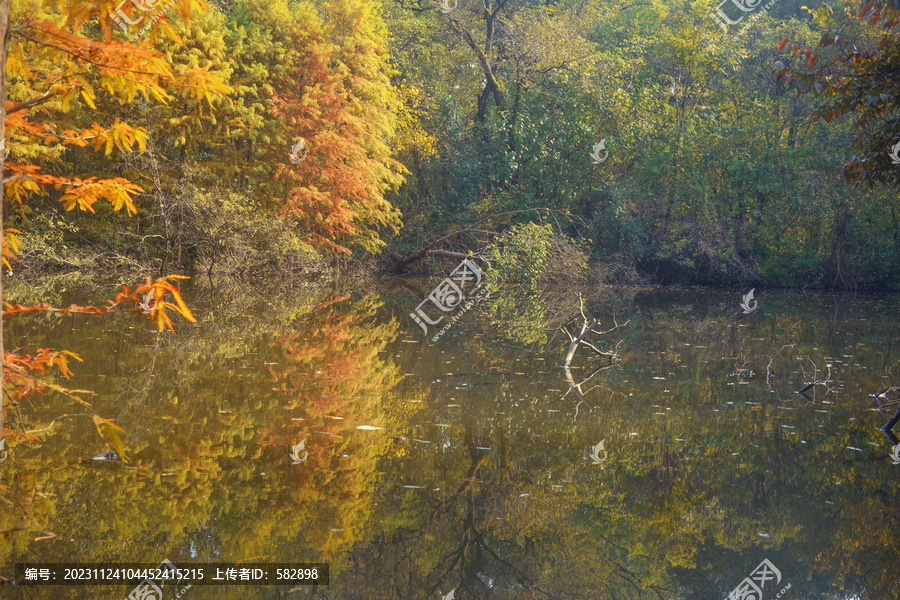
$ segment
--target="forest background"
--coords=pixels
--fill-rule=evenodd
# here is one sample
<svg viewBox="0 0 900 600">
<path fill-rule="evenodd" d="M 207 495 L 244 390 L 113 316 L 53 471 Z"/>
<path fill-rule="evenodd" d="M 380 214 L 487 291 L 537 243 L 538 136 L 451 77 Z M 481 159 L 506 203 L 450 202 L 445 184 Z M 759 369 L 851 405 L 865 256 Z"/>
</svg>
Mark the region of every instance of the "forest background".
<svg viewBox="0 0 900 600">
<path fill-rule="evenodd" d="M 900 140 L 897 84 L 890 76 L 899 60 L 895 7 L 844 1 L 805 8 L 800 0 L 770 2 L 724 32 L 710 14 L 734 9 L 728 2 L 462 0 L 458 4 L 376 0 L 163 2 L 83 2 L 79 10 L 54 2 L 12 0 L 10 21 L 7 138 L 5 225 L 18 249 L 12 270 L 253 276 L 288 271 L 319 277 L 354 260 L 369 270 L 408 271 L 432 251 L 474 253 L 525 265 L 521 272 L 631 282 L 897 289 L 900 283 L 899 167 L 890 161 L 891 148 Z"/>
</svg>

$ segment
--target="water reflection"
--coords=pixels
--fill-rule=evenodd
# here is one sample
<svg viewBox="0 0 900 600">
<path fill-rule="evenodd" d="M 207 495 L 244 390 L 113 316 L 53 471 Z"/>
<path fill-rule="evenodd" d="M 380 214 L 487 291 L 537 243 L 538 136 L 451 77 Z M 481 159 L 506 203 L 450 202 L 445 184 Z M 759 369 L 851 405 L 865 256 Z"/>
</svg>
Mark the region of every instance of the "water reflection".
<svg viewBox="0 0 900 600">
<path fill-rule="evenodd" d="M 152 332 L 139 320 L 29 318 L 13 322 L 11 343 L 69 348 L 89 358 L 77 370 L 75 386 L 96 390 L 95 410 L 125 428 L 131 463 L 88 460 L 107 449 L 88 421 L 60 399 L 46 397 L 22 408 L 26 428 L 37 431 L 68 411 L 42 436 L 43 445 L 18 444 L 0 471 L 8 503 L 0 510 L 7 539 L 0 545 L 0 566 L 10 575 L 14 561 L 212 561 L 331 562 L 331 587 L 296 591 L 328 598 L 435 598 L 455 590 L 455 598 L 612 598 L 723 599 L 767 559 L 782 577 L 764 581 L 763 598 L 807 598 L 892 598 L 900 592 L 896 576 L 900 495 L 889 441 L 878 430 L 890 416 L 872 411 L 879 403 L 870 395 L 900 380 L 889 344 L 897 335 L 897 307 L 882 300 L 766 292 L 753 315 L 740 315 L 739 296 L 707 291 L 626 292 L 593 297 L 587 308 L 607 329 L 614 315 L 631 321 L 614 335 L 621 361 L 609 370 L 585 355 L 574 359 L 568 374 L 560 367 L 568 342 L 557 329 L 579 311 L 576 291 L 561 292 L 537 305 L 526 295 L 491 295 L 481 313 L 471 312 L 434 344 L 406 317 L 416 298 L 387 284 L 381 291 L 298 302 L 299 296 L 269 294 L 263 299 L 195 295 L 192 304 L 202 323 L 173 337 Z M 194 587 L 190 598 L 283 598 L 286 588 Z M 46 588 L 20 597 L 122 598 L 127 588 Z M 829 382 L 796 393 L 830 366 Z M 304 439 L 299 465 L 290 452 Z M 517 317 L 507 328 L 495 322 L 514 313 Z M 602 462 L 590 458 L 603 439 Z M 573 395 L 570 385 L 591 378 Z"/>
</svg>

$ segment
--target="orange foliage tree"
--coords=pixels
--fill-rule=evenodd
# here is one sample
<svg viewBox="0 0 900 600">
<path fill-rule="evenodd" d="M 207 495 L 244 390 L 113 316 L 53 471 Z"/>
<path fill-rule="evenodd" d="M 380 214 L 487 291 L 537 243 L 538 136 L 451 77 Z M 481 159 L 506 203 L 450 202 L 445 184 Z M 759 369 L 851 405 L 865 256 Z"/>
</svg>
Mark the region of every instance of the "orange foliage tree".
<svg viewBox="0 0 900 600">
<path fill-rule="evenodd" d="M 388 190 L 403 183 L 404 166 L 390 157 L 399 106 L 396 90 L 390 85 L 386 28 L 373 2 L 366 0 L 329 0 L 313 11 L 310 5 L 299 7 L 296 22 L 289 23 L 289 44 L 285 51 L 284 72 L 276 83 L 272 100 L 272 113 L 282 130 L 293 137 L 290 144 L 303 140 L 306 153 L 303 161 L 295 165 L 287 164 L 287 145 L 272 147 L 268 159 L 282 166 L 276 176 L 285 183 L 284 197 L 280 198 L 285 216 L 298 222 L 306 232 L 309 243 L 330 252 L 349 253 L 347 246 L 356 245 L 375 253 L 384 243 L 379 236 L 379 229 L 400 230 L 400 213 L 385 197 Z"/>
</svg>

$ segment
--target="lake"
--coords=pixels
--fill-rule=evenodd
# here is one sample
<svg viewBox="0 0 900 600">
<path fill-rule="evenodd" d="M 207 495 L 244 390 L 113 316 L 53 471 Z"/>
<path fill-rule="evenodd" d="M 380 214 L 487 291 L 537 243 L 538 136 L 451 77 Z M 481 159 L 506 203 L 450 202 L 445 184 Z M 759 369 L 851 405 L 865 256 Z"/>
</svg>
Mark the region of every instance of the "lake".
<svg viewBox="0 0 900 600">
<path fill-rule="evenodd" d="M 409 316 L 438 280 L 384 278 L 335 291 L 299 285 L 257 284 L 234 288 L 186 287 L 185 296 L 199 321 L 160 335 L 141 314 L 15 316 L 6 327 L 6 347 L 68 349 L 81 356 L 69 381 L 48 373 L 44 378 L 82 392 L 96 414 L 121 426 L 128 461 L 90 460 L 112 447 L 91 422 L 91 410 L 60 394 L 35 395 L 7 413 L 7 427 L 36 434 L 43 443 L 17 440 L 0 470 L 3 491 L 0 575 L 12 577 L 15 562 L 158 563 L 328 563 L 329 586 L 165 585 L 163 598 L 454 598 L 546 598 L 723 600 L 736 588 L 740 599 L 886 599 L 900 597 L 900 465 L 892 464 L 892 442 L 879 430 L 894 413 L 873 396 L 883 388 L 900 385 L 900 305 L 897 298 L 756 289 L 757 309 L 746 315 L 739 306 L 745 290 L 622 288 L 495 291 L 461 316 L 436 342 Z M 18 587 L 4 589 L 9 598 L 127 598 L 133 587 Z M 619 360 L 598 359 L 583 345 L 571 361 L 572 391 L 562 365 L 570 342 L 560 327 L 581 331 L 580 292 L 585 315 L 610 333 L 585 337 L 598 349 L 616 351 Z M 100 302 L 116 291 L 85 292 L 63 284 L 41 294 L 51 303 Z M 29 301 L 27 290 L 13 290 L 10 301 Z M 815 380 L 823 381 L 801 395 L 796 392 Z"/>
</svg>

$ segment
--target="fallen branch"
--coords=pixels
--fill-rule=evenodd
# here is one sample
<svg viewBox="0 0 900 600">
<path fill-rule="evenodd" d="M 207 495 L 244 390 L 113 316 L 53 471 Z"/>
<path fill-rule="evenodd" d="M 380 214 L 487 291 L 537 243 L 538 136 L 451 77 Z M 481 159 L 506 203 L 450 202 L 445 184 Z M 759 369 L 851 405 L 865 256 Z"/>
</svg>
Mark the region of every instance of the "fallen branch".
<svg viewBox="0 0 900 600">
<path fill-rule="evenodd" d="M 815 379 L 818 372 L 818 368 L 812 360 L 807 357 L 808 360 L 813 363 L 814 368 L 813 379 L 804 385 L 805 386 L 796 393 L 811 401 L 805 394 L 806 391 L 818 385 L 824 385 L 826 388 L 826 395 L 831 391 L 827 384 L 833 382 L 830 378 L 831 370 L 831 363 L 826 364 L 828 371 L 825 377 L 821 379 Z"/>
<path fill-rule="evenodd" d="M 887 401 L 878 408 L 879 412 L 883 409 L 889 406 L 898 405 L 897 411 L 881 429 L 881 431 L 885 433 L 893 443 L 898 443 L 896 436 L 893 433 L 893 428 L 900 419 L 900 402 L 891 400 L 888 396 L 889 393 L 900 392 L 900 387 L 889 387 L 879 392 L 875 395 L 876 399 Z"/>
<path fill-rule="evenodd" d="M 900 406 L 898 406 L 898 409 L 892 418 L 883 426 L 881 430 L 887 434 L 891 432 L 894 426 L 900 419 Z"/>
<path fill-rule="evenodd" d="M 470 256 L 467 254 L 456 252 L 441 250 L 429 250 L 425 253 L 429 256 L 432 256 L 444 258 L 450 258 L 462 260 Z"/>
<path fill-rule="evenodd" d="M 576 408 L 576 418 L 579 406 L 583 403 L 592 411 L 592 407 L 585 400 L 582 386 L 595 376 L 598 372 L 612 366 L 614 361 L 620 360 L 617 350 L 622 341 L 621 339 L 612 351 L 600 349 L 584 339 L 591 333 L 604 335 L 629 324 L 630 320 L 620 326 L 614 316 L 614 326 L 606 331 L 599 331 L 593 328 L 598 324 L 597 318 L 589 321 L 583 310 L 583 300 L 579 293 L 580 310 L 582 321 L 581 329 L 577 336 L 569 332 L 567 326 L 575 317 L 569 320 L 561 329 L 569 337 L 570 343 L 562 366 L 569 389 L 563 397 L 572 391 L 579 399 Z M 586 378 L 579 383 L 575 382 L 571 372 L 571 363 L 577 350 L 581 346 L 589 347 L 598 357 L 607 359 L 610 364 L 597 368 Z"/>
<path fill-rule="evenodd" d="M 394 261 L 394 267 L 397 273 L 404 273 L 409 265 L 427 256 L 442 256 L 450 258 L 457 258 L 457 256 L 448 256 L 447 251 L 432 249 L 437 245 L 450 238 L 465 233 L 474 233 L 483 234 L 490 237 L 500 235 L 498 231 L 485 230 L 476 228 L 481 224 L 502 217 L 531 212 L 544 213 L 548 215 L 557 214 L 563 215 L 572 220 L 571 216 L 560 210 L 544 208 L 532 208 L 510 211 L 489 215 L 474 222 L 469 227 L 446 234 L 428 243 L 412 254 Z M 459 259 L 465 258 L 467 255 L 460 254 Z"/>
</svg>

